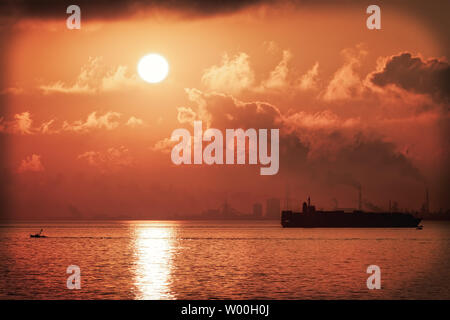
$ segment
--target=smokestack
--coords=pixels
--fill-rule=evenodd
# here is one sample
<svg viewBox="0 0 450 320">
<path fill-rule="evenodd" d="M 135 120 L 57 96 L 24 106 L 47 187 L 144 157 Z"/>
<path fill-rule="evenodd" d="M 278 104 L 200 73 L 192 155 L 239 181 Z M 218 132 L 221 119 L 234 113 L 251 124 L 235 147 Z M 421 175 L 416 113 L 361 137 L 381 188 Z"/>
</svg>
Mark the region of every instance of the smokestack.
<svg viewBox="0 0 450 320">
<path fill-rule="evenodd" d="M 358 206 L 358 210 L 361 211 L 362 209 L 362 189 L 360 185 L 358 189 L 359 191 Z"/>
</svg>

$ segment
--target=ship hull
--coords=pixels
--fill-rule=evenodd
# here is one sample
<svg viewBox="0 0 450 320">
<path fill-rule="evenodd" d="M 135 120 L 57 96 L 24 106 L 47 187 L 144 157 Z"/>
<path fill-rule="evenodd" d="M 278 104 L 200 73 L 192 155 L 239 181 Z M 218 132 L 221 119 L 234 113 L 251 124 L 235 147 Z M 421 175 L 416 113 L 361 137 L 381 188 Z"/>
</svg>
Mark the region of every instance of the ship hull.
<svg viewBox="0 0 450 320">
<path fill-rule="evenodd" d="M 290 211 L 283 211 L 281 217 L 281 225 L 286 228 L 414 228 L 418 227 L 421 219 L 405 213 L 386 213 L 356 212 L 352 213 L 336 212 L 319 212 L 319 211 L 312 213 L 297 213 Z"/>
</svg>

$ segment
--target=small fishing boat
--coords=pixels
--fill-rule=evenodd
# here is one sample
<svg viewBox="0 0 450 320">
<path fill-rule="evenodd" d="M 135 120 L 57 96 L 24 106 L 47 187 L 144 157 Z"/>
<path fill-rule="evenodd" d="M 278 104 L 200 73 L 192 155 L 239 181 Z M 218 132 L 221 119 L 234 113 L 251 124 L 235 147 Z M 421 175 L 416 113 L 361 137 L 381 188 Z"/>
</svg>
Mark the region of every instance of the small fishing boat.
<svg viewBox="0 0 450 320">
<path fill-rule="evenodd" d="M 41 229 L 39 233 L 34 234 L 30 234 L 30 238 L 47 238 L 47 236 L 43 235 L 42 236 L 43 229 Z"/>
</svg>

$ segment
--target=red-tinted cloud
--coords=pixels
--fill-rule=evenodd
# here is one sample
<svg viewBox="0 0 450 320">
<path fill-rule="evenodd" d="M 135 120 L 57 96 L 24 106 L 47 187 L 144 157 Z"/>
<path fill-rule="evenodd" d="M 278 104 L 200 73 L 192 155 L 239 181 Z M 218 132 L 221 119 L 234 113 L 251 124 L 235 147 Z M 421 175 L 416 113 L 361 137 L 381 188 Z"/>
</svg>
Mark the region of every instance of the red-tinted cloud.
<svg viewBox="0 0 450 320">
<path fill-rule="evenodd" d="M 448 102 L 450 98 L 450 65 L 445 61 L 437 59 L 431 59 L 425 60 L 419 56 L 415 57 L 410 53 L 406 52 L 401 54 L 390 57 L 381 71 L 374 73 L 371 77 L 371 81 L 376 85 L 382 87 L 390 85 L 394 85 L 409 91 L 424 94 L 428 94 L 437 99 L 441 99 Z"/>
</svg>

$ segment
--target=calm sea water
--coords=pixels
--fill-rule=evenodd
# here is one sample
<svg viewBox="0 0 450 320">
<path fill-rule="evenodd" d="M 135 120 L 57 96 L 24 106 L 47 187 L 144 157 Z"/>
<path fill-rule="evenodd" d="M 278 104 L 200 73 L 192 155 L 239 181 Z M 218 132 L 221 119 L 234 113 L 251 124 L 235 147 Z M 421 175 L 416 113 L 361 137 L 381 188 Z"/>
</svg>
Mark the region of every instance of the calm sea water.
<svg viewBox="0 0 450 320">
<path fill-rule="evenodd" d="M 423 222 L 424 230 L 406 229 L 282 229 L 276 221 L 228 222 L 196 221 L 134 221 L 70 222 L 41 221 L 6 223 L 0 225 L 0 260 L 0 298 L 5 299 L 349 299 L 450 299 L 450 224 L 446 222 Z M 380 266 L 382 289 L 369 291 L 366 285 L 368 265 Z M 81 270 L 81 290 L 69 290 L 66 286 L 68 265 L 78 265 Z M 31 239 L 28 234 L 37 232 L 41 227 L 49 237 L 44 239 Z"/>
</svg>

